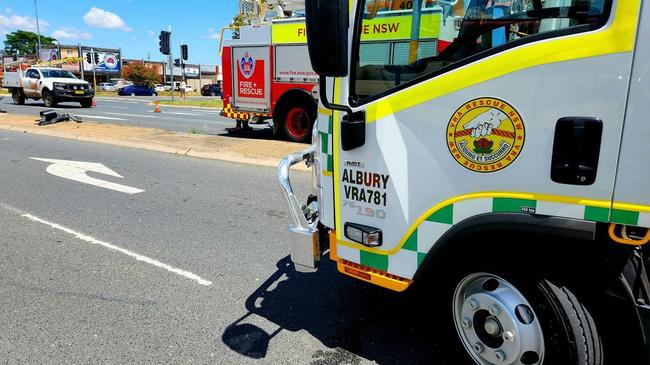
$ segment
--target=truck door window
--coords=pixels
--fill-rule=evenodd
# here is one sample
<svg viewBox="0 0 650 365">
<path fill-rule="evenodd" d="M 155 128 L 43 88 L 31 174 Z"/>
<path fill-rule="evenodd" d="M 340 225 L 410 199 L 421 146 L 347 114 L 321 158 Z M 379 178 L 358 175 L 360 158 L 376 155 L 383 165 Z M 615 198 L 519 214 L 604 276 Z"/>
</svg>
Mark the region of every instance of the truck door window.
<svg viewBox="0 0 650 365">
<path fill-rule="evenodd" d="M 376 99 L 393 91 L 484 57 L 524 43 L 556 36 L 596 29 L 606 23 L 611 7 L 611 0 L 477 0 L 433 1 L 425 0 L 399 1 L 399 6 L 391 6 L 399 0 L 384 0 L 374 16 L 368 16 L 367 9 L 374 7 L 375 0 L 367 0 L 359 6 L 366 11 L 356 22 L 356 42 L 351 89 L 354 101 L 359 104 Z"/>
</svg>

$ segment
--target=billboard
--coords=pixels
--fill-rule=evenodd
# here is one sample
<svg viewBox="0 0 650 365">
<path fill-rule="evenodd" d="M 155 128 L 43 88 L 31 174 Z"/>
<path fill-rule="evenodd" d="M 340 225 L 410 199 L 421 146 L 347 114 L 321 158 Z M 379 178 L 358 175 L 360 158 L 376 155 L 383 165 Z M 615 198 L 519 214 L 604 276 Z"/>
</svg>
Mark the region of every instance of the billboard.
<svg viewBox="0 0 650 365">
<path fill-rule="evenodd" d="M 55 61 L 60 59 L 58 49 L 41 49 L 40 59 L 42 62 Z"/>
<path fill-rule="evenodd" d="M 120 73 L 121 67 L 121 63 L 120 56 L 118 52 L 103 51 L 94 51 L 99 54 L 99 62 L 95 66 L 95 72 L 112 73 Z M 92 51 L 85 49 L 82 52 L 83 62 L 83 66 L 85 71 L 92 71 L 93 65 L 87 62 L 87 54 Z"/>
</svg>

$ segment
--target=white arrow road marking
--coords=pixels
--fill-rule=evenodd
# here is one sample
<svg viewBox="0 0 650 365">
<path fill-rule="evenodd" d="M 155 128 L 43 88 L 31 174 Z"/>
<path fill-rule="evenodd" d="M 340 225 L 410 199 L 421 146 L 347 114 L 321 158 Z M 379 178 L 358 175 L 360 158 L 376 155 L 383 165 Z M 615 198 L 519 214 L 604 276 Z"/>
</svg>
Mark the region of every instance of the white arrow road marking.
<svg viewBox="0 0 650 365">
<path fill-rule="evenodd" d="M 66 227 L 50 222 L 29 214 L 23 214 L 20 216 L 34 222 L 40 223 L 69 234 L 82 241 L 101 246 L 113 251 L 119 252 L 142 262 L 155 266 L 197 282 L 198 284 L 206 286 L 212 286 L 212 282 L 204 279 L 199 276 L 188 271 L 182 270 L 154 259 L 147 257 L 110 243 L 102 241 L 90 236 L 75 231 Z M 16 209 L 9 209 L 11 210 L 20 213 L 20 211 Z"/>
<path fill-rule="evenodd" d="M 146 191 L 144 190 L 99 179 L 88 176 L 85 172 L 89 171 L 119 178 L 123 178 L 122 176 L 102 164 L 98 163 L 40 158 L 30 157 L 30 159 L 50 163 L 46 170 L 49 173 L 55 176 L 112 190 L 128 194 L 136 194 Z"/>
</svg>

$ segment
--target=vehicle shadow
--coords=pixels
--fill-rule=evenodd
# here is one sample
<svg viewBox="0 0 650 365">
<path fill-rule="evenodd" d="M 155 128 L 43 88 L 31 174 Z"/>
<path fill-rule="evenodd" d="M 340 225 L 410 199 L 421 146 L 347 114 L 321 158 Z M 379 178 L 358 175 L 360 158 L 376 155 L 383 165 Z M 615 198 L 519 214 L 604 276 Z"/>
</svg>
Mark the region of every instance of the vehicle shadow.
<svg viewBox="0 0 650 365">
<path fill-rule="evenodd" d="M 319 272 L 312 274 L 296 273 L 288 256 L 277 262 L 277 271 L 246 299 L 245 307 L 248 313 L 228 326 L 221 336 L 222 341 L 232 350 L 251 358 L 258 359 L 264 358 L 276 335 L 283 330 L 294 331 L 305 330 L 331 350 L 327 351 L 315 351 L 312 355 L 311 364 L 350 364 L 359 363 L 361 357 L 383 364 L 403 363 L 408 364 L 430 363 L 441 364 L 460 364 L 458 359 L 453 359 L 447 353 L 449 340 L 455 341 L 456 333 L 443 330 L 445 326 L 436 326 L 448 317 L 447 313 L 439 313 L 433 297 L 424 290 L 416 289 L 398 293 L 349 278 L 336 272 L 335 264 L 328 259 L 323 260 Z M 270 334 L 251 323 L 253 316 L 260 316 L 280 327 Z"/>
</svg>

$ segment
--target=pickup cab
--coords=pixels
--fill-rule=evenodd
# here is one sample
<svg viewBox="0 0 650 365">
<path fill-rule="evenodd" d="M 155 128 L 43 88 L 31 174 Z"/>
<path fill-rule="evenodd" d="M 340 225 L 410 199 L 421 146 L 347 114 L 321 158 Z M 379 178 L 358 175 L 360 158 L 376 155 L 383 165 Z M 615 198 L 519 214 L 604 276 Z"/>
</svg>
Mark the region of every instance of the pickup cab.
<svg viewBox="0 0 650 365">
<path fill-rule="evenodd" d="M 79 102 L 83 108 L 88 108 L 92 106 L 92 100 L 95 93 L 92 87 L 88 82 L 79 79 L 68 71 L 57 68 L 52 68 L 30 67 L 25 70 L 18 68 L 14 71 L 5 72 L 5 87 L 11 92 L 14 103 L 18 105 L 24 104 L 26 99 L 30 99 L 37 100 L 42 99 L 46 107 L 54 107 L 60 102 Z"/>
</svg>

